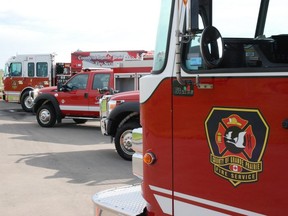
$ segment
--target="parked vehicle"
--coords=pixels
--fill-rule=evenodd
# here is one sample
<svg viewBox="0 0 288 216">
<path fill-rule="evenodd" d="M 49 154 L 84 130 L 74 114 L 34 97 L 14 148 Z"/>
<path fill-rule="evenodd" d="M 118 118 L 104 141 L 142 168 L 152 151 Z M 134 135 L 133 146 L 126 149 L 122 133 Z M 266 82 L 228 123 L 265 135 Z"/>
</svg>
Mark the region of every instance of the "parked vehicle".
<svg viewBox="0 0 288 216">
<path fill-rule="evenodd" d="M 116 92 L 124 92 L 138 89 L 140 77 L 149 74 L 152 68 L 153 58 L 149 53 L 149 58 L 141 52 L 141 57 L 133 59 L 125 59 L 122 54 L 122 61 L 118 60 L 121 52 L 114 51 L 109 54 L 109 64 L 104 62 L 104 56 L 108 55 L 98 51 L 98 56 L 94 55 L 94 62 L 97 58 L 106 64 L 102 67 L 105 69 L 86 69 L 82 72 L 77 71 L 76 75 L 74 76 L 63 85 L 61 84 L 57 86 L 38 89 L 35 89 L 32 94 L 34 103 L 33 107 L 39 125 L 43 127 L 53 127 L 56 122 L 60 122 L 64 118 L 72 118 L 77 123 L 84 123 L 89 119 L 98 119 L 100 116 L 99 109 L 100 111 L 99 102 L 100 98 L 108 94 L 110 95 Z M 108 64 L 110 68 L 105 68 Z M 99 68 L 101 66 L 97 63 Z M 114 53 L 115 59 L 113 56 Z"/>
<path fill-rule="evenodd" d="M 86 71 L 79 73 L 74 76 L 63 85 L 59 84 L 56 86 L 43 88 L 34 91 L 33 95 L 35 96 L 33 109 L 36 114 L 36 118 L 39 125 L 43 127 L 53 127 L 57 121 L 59 124 L 63 118 L 69 118 L 74 119 L 75 123 L 82 124 L 88 121 L 86 120 L 99 118 L 99 99 L 105 94 L 109 93 L 110 85 L 113 81 L 110 70 L 96 70 L 94 71 Z"/>
<path fill-rule="evenodd" d="M 126 186 L 96 193 L 93 197 L 95 216 L 107 211 L 120 215 L 268 215 L 282 215 L 288 213 L 288 207 L 286 199 L 288 175 L 285 171 L 288 148 L 286 143 L 288 125 L 286 104 L 288 93 L 288 31 L 286 10 L 288 2 L 277 0 L 240 1 L 222 0 L 165 0 L 162 4 L 152 73 L 140 79 L 140 120 L 142 128 L 134 129 L 132 133 L 134 154 L 132 164 L 134 174 L 142 179 L 141 185 Z"/>
<path fill-rule="evenodd" d="M 132 130 L 141 126 L 140 123 L 140 112 L 139 95 L 139 91 L 129 91 L 125 92 L 119 93 L 112 95 L 106 95 L 100 99 L 100 123 L 102 135 L 111 136 L 111 141 L 115 140 L 114 141 L 115 147 L 118 153 L 123 159 L 128 160 L 132 160 L 132 155 L 134 154 L 134 150 L 132 148 Z"/>
<path fill-rule="evenodd" d="M 8 61 L 6 62 L 3 80 L 3 99 L 7 102 L 12 102 L 21 103 L 22 109 L 28 112 L 31 112 L 33 107 L 33 99 L 29 92 L 34 90 L 35 88 L 39 88 L 57 85 L 58 82 L 64 82 L 68 80 L 71 76 L 70 67 L 70 63 L 65 63 L 55 62 L 55 54 L 25 54 L 23 55 L 18 55 L 10 57 Z"/>
</svg>

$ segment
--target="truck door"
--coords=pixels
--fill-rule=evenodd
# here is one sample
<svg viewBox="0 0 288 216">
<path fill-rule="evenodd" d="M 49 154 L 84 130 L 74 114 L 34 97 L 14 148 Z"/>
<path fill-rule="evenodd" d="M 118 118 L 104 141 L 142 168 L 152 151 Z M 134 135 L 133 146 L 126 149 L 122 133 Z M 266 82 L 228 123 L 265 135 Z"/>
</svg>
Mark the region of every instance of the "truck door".
<svg viewBox="0 0 288 216">
<path fill-rule="evenodd" d="M 4 82 L 4 89 L 6 96 L 6 101 L 11 102 L 18 102 L 19 100 L 20 92 L 22 91 L 23 87 L 22 82 L 23 84 L 23 67 L 22 62 L 18 61 L 20 62 L 12 62 L 6 69 L 6 74 L 3 84 Z"/>
<path fill-rule="evenodd" d="M 13 63 L 12 61 L 9 66 L 6 70 L 9 70 L 5 77 L 4 84 L 4 90 L 7 97 L 6 100 L 10 102 L 23 102 L 19 100 L 24 98 L 20 98 L 21 94 L 25 91 L 26 87 L 28 89 L 34 88 L 36 86 L 45 86 L 43 87 L 49 86 L 49 71 L 51 71 L 51 65 L 50 56 L 25 56 L 21 55 L 15 59 Z M 25 97 L 28 96 L 28 90 L 25 94 Z"/>
<path fill-rule="evenodd" d="M 89 107 L 89 111 L 94 112 L 97 116 L 98 118 L 100 114 L 99 113 L 100 109 L 99 105 L 99 101 L 103 94 L 105 94 L 109 93 L 109 89 L 111 88 L 111 81 L 110 83 L 111 74 L 109 73 L 94 73 L 92 79 L 92 83 L 91 88 L 89 92 L 88 103 Z"/>
<path fill-rule="evenodd" d="M 173 211 L 174 215 L 280 215 L 288 210 L 284 196 L 287 192 L 286 185 L 288 178 L 285 160 L 288 148 L 284 148 L 287 137 L 287 111 L 282 102 L 287 101 L 288 89 L 288 68 L 287 53 L 281 49 L 287 45 L 288 37 L 280 34 L 259 41 L 246 38 L 222 38 L 216 28 L 210 26 L 204 29 L 198 38 L 194 35 L 189 43 L 183 44 L 182 72 L 184 85 L 180 85 L 176 79 L 172 81 L 173 91 L 173 186 L 174 202 Z M 248 29 L 252 21 L 250 18 L 244 27 Z M 215 47 L 220 48 L 221 52 L 216 51 Z M 243 9 L 246 13 L 246 8 L 243 4 Z M 234 7 L 241 11 L 240 7 Z M 200 50 L 196 49 L 200 44 Z M 258 10 L 254 10 L 256 15 Z"/>
<path fill-rule="evenodd" d="M 88 101 L 89 101 L 88 97 L 89 93 L 88 84 L 88 80 L 89 74 L 87 73 L 80 73 L 71 78 L 66 84 L 65 86 L 65 90 L 58 93 L 58 103 L 59 101 L 60 108 L 64 114 L 70 116 L 68 115 L 84 116 L 89 112 Z"/>
</svg>

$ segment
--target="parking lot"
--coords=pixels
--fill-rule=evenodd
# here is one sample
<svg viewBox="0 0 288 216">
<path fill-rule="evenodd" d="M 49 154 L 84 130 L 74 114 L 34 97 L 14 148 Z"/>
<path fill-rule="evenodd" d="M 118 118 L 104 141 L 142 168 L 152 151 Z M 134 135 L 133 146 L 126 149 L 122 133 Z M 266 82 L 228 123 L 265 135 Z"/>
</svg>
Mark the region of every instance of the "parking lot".
<svg viewBox="0 0 288 216">
<path fill-rule="evenodd" d="M 53 215 L 74 216 L 85 216 L 94 214 L 92 198 L 93 194 L 102 190 L 120 186 L 138 183 L 139 181 L 132 173 L 131 162 L 123 160 L 116 152 L 114 146 L 110 141 L 110 137 L 105 137 L 101 133 L 98 121 L 91 121 L 81 125 L 77 125 L 71 120 L 67 120 L 53 128 L 43 128 L 39 126 L 36 120 L 35 115 L 22 111 L 19 104 L 7 103 L 0 101 L 0 188 L 0 209 L 1 215 L 10 216 L 21 216 L 25 215 L 34 216 L 49 216 Z"/>
</svg>

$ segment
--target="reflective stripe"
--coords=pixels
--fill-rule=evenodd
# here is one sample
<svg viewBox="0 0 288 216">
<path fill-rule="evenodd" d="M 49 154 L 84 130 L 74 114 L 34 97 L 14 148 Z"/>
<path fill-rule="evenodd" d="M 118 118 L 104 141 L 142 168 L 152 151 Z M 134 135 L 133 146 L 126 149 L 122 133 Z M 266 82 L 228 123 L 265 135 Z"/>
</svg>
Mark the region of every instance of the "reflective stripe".
<svg viewBox="0 0 288 216">
<path fill-rule="evenodd" d="M 226 212 L 228 211 L 234 213 L 245 215 L 249 215 L 258 216 L 263 215 L 258 213 L 227 205 L 212 201 L 197 197 L 177 192 L 174 192 L 174 198 L 175 196 L 174 205 L 174 211 L 175 209 L 174 215 L 191 215 L 191 212 L 196 215 L 227 215 Z M 150 185 L 150 189 L 154 191 L 162 193 L 164 195 L 154 194 L 154 195 L 159 205 L 164 213 L 172 215 L 172 200 L 171 196 L 173 191 Z M 195 205 L 187 202 L 180 201 L 178 200 L 184 200 L 195 202 Z M 204 203 L 208 207 L 206 208 L 202 207 Z M 215 208 L 219 209 L 218 212 Z M 199 206 L 196 204 L 199 203 Z"/>
<path fill-rule="evenodd" d="M 198 76 L 200 79 L 203 78 L 221 78 L 230 77 L 228 78 L 234 77 L 238 78 L 245 77 L 258 77 L 262 78 L 269 77 L 286 77 L 288 76 L 288 72 L 243 72 L 233 73 L 235 72 L 227 73 L 209 73 L 189 74 L 183 72 L 182 74 L 183 78 L 187 78 L 194 79 Z M 162 81 L 168 78 L 172 79 L 176 78 L 170 76 L 170 72 L 168 70 L 161 73 L 163 74 L 155 75 L 153 74 L 145 76 L 141 78 L 140 93 L 140 103 L 144 103 L 150 97 L 160 84 Z"/>
<path fill-rule="evenodd" d="M 19 102 L 20 100 L 20 92 L 18 91 L 5 91 L 5 99 L 9 102 Z"/>
<path fill-rule="evenodd" d="M 99 112 L 100 110 L 99 106 L 76 106 L 60 105 L 60 109 L 62 110 L 77 111 L 95 111 Z"/>
<path fill-rule="evenodd" d="M 4 91 L 6 95 L 20 96 L 18 95 L 20 95 L 20 91 Z"/>
</svg>

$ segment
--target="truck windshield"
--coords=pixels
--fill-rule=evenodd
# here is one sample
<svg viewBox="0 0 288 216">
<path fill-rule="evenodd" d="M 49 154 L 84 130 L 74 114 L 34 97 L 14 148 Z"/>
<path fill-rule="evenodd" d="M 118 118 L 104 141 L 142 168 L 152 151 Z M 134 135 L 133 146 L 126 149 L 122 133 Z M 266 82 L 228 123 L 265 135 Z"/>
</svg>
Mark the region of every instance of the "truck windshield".
<svg viewBox="0 0 288 216">
<path fill-rule="evenodd" d="M 11 63 L 10 66 L 10 76 L 22 76 L 22 64 L 19 62 L 13 62 L 15 63 Z"/>
<path fill-rule="evenodd" d="M 161 11 L 158 26 L 156 45 L 154 54 L 154 58 L 153 71 L 158 71 L 162 69 L 164 65 L 165 61 L 166 49 L 168 37 L 169 23 L 170 20 L 171 6 L 172 1 L 162 0 L 161 3 Z"/>
<path fill-rule="evenodd" d="M 254 38 L 256 34 L 257 23 L 261 2 L 267 3 L 268 0 L 227 0 L 207 1 L 198 1 L 203 7 L 206 13 L 206 20 L 204 20 L 207 26 L 211 24 L 217 28 L 221 34 L 223 38 Z M 168 55 L 167 51 L 169 46 L 168 39 L 170 23 L 170 18 L 174 12 L 171 8 L 172 4 L 183 4 L 182 0 L 177 3 L 171 0 L 162 0 L 161 5 L 161 11 L 158 26 L 156 45 L 154 55 L 153 73 L 159 73 L 163 68 Z M 271 36 L 287 34 L 288 24 L 287 20 L 285 19 L 286 11 L 285 11 L 288 5 L 288 1 L 278 0 L 270 0 L 265 24 L 264 29 L 258 29 L 258 33 L 261 38 L 271 38 Z M 210 8 L 212 8 L 211 19 L 212 23 L 210 23 Z M 172 37 L 177 33 L 171 32 Z M 177 6 L 174 10 L 178 10 Z M 263 28 L 261 24 L 259 28 Z M 211 7 L 208 5 L 212 3 Z M 183 11 L 179 11 L 180 14 Z M 181 14 L 179 16 L 181 20 Z"/>
</svg>

